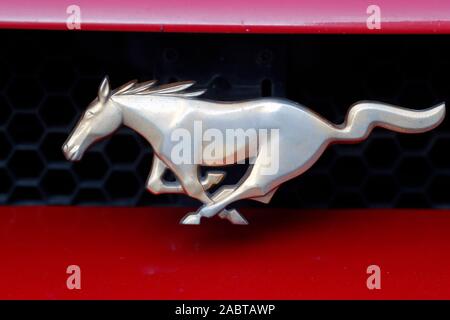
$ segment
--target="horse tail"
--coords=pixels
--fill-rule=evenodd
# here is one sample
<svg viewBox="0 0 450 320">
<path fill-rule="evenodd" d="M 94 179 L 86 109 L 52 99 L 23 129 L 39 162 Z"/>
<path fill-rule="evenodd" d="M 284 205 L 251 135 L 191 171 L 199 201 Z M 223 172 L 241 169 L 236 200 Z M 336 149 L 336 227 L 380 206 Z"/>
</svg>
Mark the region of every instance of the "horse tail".
<svg viewBox="0 0 450 320">
<path fill-rule="evenodd" d="M 351 107 L 347 115 L 345 122 L 341 125 L 336 127 L 337 130 L 333 133 L 333 140 L 340 141 L 364 140 L 368 136 L 374 127 L 382 127 L 394 131 L 404 133 L 422 133 L 433 129 L 439 125 L 443 120 L 445 116 L 445 102 L 430 108 L 422 110 L 414 110 L 376 102 L 360 102 Z"/>
</svg>

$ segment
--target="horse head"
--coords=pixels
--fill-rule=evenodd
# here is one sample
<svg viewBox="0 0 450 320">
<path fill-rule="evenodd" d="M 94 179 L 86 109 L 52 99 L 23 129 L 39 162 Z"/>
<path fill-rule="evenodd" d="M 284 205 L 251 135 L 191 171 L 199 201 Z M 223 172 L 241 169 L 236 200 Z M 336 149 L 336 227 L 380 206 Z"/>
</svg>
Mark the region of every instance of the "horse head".
<svg viewBox="0 0 450 320">
<path fill-rule="evenodd" d="M 98 97 L 93 101 L 92 101 L 65 143 L 62 148 L 64 155 L 68 160 L 77 161 L 81 159 L 84 153 L 92 144 L 101 139 L 112 134 L 122 123 L 122 112 L 118 105 L 111 99 L 111 90 L 108 77 L 105 77 L 100 86 L 98 92 Z"/>
</svg>

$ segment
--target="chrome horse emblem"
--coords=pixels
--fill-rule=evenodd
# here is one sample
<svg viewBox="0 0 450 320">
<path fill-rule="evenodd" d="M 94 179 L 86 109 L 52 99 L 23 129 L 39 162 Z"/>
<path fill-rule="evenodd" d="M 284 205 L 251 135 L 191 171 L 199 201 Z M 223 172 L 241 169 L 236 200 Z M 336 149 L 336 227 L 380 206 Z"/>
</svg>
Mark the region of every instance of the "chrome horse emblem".
<svg viewBox="0 0 450 320">
<path fill-rule="evenodd" d="M 182 193 L 199 200 L 204 204 L 197 212 L 188 214 L 181 220 L 181 224 L 199 224 L 202 217 L 211 217 L 217 214 L 235 224 L 247 224 L 246 220 L 234 209 L 226 209 L 228 205 L 242 199 L 251 199 L 265 203 L 269 202 L 279 186 L 286 181 L 300 175 L 312 166 L 330 143 L 355 143 L 366 139 L 373 128 L 377 126 L 403 133 L 420 133 L 433 129 L 443 121 L 445 114 L 445 104 L 418 111 L 376 102 L 365 101 L 354 104 L 350 109 L 344 123 L 336 126 L 310 110 L 294 102 L 285 99 L 265 98 L 239 102 L 218 102 L 198 99 L 205 90 L 187 91 L 195 82 L 179 82 L 158 86 L 152 81 L 141 83 L 131 81 L 113 91 L 106 76 L 99 88 L 98 97 L 91 103 L 62 148 L 66 158 L 72 161 L 80 160 L 87 148 L 100 139 L 110 135 L 122 125 L 129 127 L 144 137 L 151 145 L 155 153 L 151 171 L 147 181 L 147 189 L 154 194 L 167 193 Z M 266 163 L 261 154 L 270 155 L 268 142 L 258 142 L 258 151 L 244 178 L 236 186 L 224 186 L 213 194 L 207 192 L 212 186 L 221 182 L 225 172 L 212 170 L 202 179 L 199 175 L 199 166 L 215 167 L 220 161 L 206 161 L 202 157 L 198 163 L 175 163 L 171 156 L 175 143 L 171 138 L 171 133 L 178 128 L 184 128 L 190 131 L 194 130 L 194 123 L 200 119 L 205 128 L 223 131 L 228 128 L 245 130 L 277 128 L 279 133 L 277 149 L 278 165 L 276 174 L 263 173 Z M 250 148 L 246 139 L 243 144 L 233 147 L 224 146 L 225 152 L 213 160 L 233 159 L 232 163 L 239 162 L 238 149 Z M 177 178 L 176 182 L 164 181 L 163 176 L 166 170 L 171 170 Z M 205 144 L 195 140 L 195 144 Z"/>
</svg>

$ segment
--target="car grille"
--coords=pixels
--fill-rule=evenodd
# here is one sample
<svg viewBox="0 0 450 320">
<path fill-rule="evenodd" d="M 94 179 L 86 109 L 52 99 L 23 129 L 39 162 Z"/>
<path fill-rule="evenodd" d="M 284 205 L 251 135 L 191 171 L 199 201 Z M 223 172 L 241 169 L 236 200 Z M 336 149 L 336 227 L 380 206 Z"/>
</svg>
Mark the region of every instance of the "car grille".
<svg viewBox="0 0 450 320">
<path fill-rule="evenodd" d="M 83 205 L 192 205 L 193 201 L 182 195 L 152 195 L 145 190 L 145 182 L 152 163 L 152 151 L 148 143 L 135 133 L 125 128 L 92 148 L 79 163 L 70 163 L 63 158 L 61 147 L 82 112 L 95 97 L 100 80 L 108 73 L 113 88 L 135 78 L 141 80 L 158 79 L 161 84 L 181 80 L 196 80 L 199 87 L 209 88 L 204 98 L 219 100 L 251 99 L 263 96 L 285 97 L 302 104 L 336 123 L 342 122 L 350 105 L 360 100 L 376 100 L 416 109 L 427 108 L 443 101 L 448 102 L 450 94 L 450 37 L 425 35 L 416 36 L 308 35 L 254 35 L 81 32 L 2 30 L 0 34 L 1 47 L 0 54 L 0 204 Z M 418 135 L 404 135 L 377 128 L 366 141 L 355 145 L 332 145 L 309 171 L 283 185 L 268 206 L 275 207 L 346 207 L 413 207 L 438 208 L 450 205 L 450 121 L 445 122 L 432 132 Z M 228 182 L 237 180 L 246 168 L 241 166 L 229 172 Z M 260 205 L 249 201 L 244 205 Z"/>
</svg>

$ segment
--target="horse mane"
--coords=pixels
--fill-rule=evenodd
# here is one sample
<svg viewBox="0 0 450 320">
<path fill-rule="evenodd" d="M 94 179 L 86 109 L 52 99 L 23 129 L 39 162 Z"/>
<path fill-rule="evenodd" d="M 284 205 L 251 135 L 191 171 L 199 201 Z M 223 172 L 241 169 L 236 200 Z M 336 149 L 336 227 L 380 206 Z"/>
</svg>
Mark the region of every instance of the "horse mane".
<svg viewBox="0 0 450 320">
<path fill-rule="evenodd" d="M 175 97 L 180 97 L 187 98 L 200 96 L 206 92 L 206 90 L 187 91 L 185 90 L 189 88 L 195 84 L 195 81 L 183 81 L 166 84 L 155 86 L 157 80 L 152 80 L 140 83 L 136 80 L 133 80 L 119 87 L 113 91 L 112 96 L 116 95 L 159 95 Z"/>
</svg>

